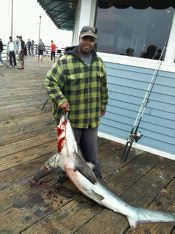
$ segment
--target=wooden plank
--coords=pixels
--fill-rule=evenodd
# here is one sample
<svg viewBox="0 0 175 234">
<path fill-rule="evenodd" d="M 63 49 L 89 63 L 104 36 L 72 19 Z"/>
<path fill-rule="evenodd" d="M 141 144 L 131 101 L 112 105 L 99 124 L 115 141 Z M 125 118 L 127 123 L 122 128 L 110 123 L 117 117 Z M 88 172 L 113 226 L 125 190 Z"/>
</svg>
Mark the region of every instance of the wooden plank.
<svg viewBox="0 0 175 234">
<path fill-rule="evenodd" d="M 33 225 L 40 220 L 52 213 L 53 216 L 56 211 L 60 212 L 60 210 L 74 198 L 80 193 L 70 186 L 56 185 L 54 180 L 48 182 L 38 186 L 31 189 L 28 187 L 20 185 L 22 184 L 17 184 L 10 189 L 9 187 L 5 194 L 9 193 L 8 194 L 8 201 L 6 205 L 1 213 L 2 218 L 0 222 L 1 228 L 2 233 L 8 232 L 13 233 L 18 233 L 28 228 Z"/>
<path fill-rule="evenodd" d="M 46 118 L 44 116 L 40 119 L 41 118 L 36 119 L 36 121 L 32 121 L 24 123 L 17 123 L 16 126 L 12 126 L 8 128 L 2 128 L 2 132 L 1 141 L 0 145 L 2 146 L 6 144 L 9 144 L 13 142 L 20 141 L 18 140 L 29 138 L 33 136 L 38 135 L 42 133 L 50 131 L 48 130 L 51 129 L 55 129 L 55 127 L 53 125 L 53 120 Z"/>
<path fill-rule="evenodd" d="M 87 230 L 83 228 L 86 227 L 87 222 L 90 222 L 96 218 L 101 211 L 105 212 L 105 216 L 103 216 L 101 222 L 100 220 L 99 225 L 103 226 L 102 222 L 103 220 L 106 225 L 109 216 L 108 215 L 114 213 L 100 206 L 89 199 L 84 197 L 85 196 L 81 195 L 76 198 L 76 202 L 73 200 L 67 205 L 64 207 L 58 212 L 54 213 L 54 217 L 53 215 L 51 215 L 43 219 L 38 223 L 32 227 L 27 230 L 26 233 L 36 233 L 39 231 L 37 230 L 42 230 L 43 233 L 47 233 L 48 230 L 57 230 L 63 232 L 67 232 L 74 231 L 78 230 L 78 233 L 81 229 L 81 233 L 102 233 L 103 228 L 102 227 L 101 232 L 99 232 L 95 222 L 93 227 L 92 223 L 92 229 L 87 231 Z M 142 157 L 135 160 L 143 161 Z M 156 159 L 153 163 L 155 164 Z M 111 221 L 111 217 L 110 215 L 110 219 Z"/>
<path fill-rule="evenodd" d="M 0 157 L 2 157 L 19 152 L 27 149 L 30 148 L 36 147 L 43 144 L 51 141 L 55 141 L 55 146 L 56 144 L 56 132 L 55 134 L 53 133 L 47 132 L 36 136 L 34 136 L 31 138 L 23 139 L 19 141 L 11 143 L 12 144 L 6 144 L 5 146 L 1 146 L 0 149 Z"/>
<path fill-rule="evenodd" d="M 1 169 L 0 176 L 1 186 L 0 184 L 1 193 L 0 200 L 2 205 L 1 210 L 0 233 L 18 233 L 22 232 L 31 233 L 122 233 L 132 232 L 125 217 L 101 206 L 82 195 L 69 180 L 62 184 L 57 184 L 57 173 L 52 174 L 43 179 L 47 183 L 42 183 L 37 186 L 32 188 L 24 186 L 24 182 L 35 174 L 46 159 L 53 155 L 56 150 L 56 139 L 55 124 L 52 120 L 51 107 L 51 102 L 50 100 L 43 111 L 40 110 L 47 96 L 43 82 L 43 78 L 51 63 L 47 61 L 37 64 L 35 59 L 27 57 L 27 62 L 24 71 L 2 68 L 6 78 L 0 79 L 0 96 L 1 100 L 0 109 L 0 128 L 2 132 L 2 136 L 0 144 L 0 153 L 2 157 L 0 163 Z M 99 157 L 101 165 L 103 177 L 108 187 L 129 203 L 160 210 L 170 211 L 174 211 L 174 163 L 169 160 L 161 159 L 160 157 L 132 149 L 126 163 L 121 160 L 121 154 L 123 149 L 123 145 L 112 142 L 105 139 L 99 138 Z M 145 224 L 138 226 L 134 233 L 161 233 L 161 230 L 174 233 L 173 225 L 167 224 Z M 161 192 L 164 188 L 168 192 L 162 195 Z M 161 193 L 160 199 L 154 199 Z M 142 191 L 146 191 L 144 195 Z"/>
<path fill-rule="evenodd" d="M 24 105 L 23 107 L 23 103 L 19 105 L 20 104 L 16 105 L 15 109 L 11 108 L 11 106 L 8 106 L 8 108 L 4 108 L 3 111 L 0 112 L 0 120 L 2 121 L 6 121 L 10 119 L 17 118 L 15 117 L 20 117 L 22 118 L 31 113 L 36 114 L 34 113 L 38 113 L 38 111 L 42 111 L 43 114 L 49 112 L 51 113 L 51 107 L 50 105 L 46 105 L 44 109 L 45 110 L 41 110 L 42 106 L 43 106 L 44 102 L 36 102 L 35 100 L 35 104 L 29 103 L 28 105 Z"/>
<path fill-rule="evenodd" d="M 32 178 L 39 169 L 47 159 L 48 159 L 52 156 L 54 152 L 52 152 L 44 154 L 46 152 L 42 152 L 44 153 L 40 156 L 36 158 L 15 166 L 1 172 L 0 173 L 0 181 L 1 181 L 0 185 L 0 189 L 3 189 L 9 186 L 11 186 L 15 183 L 17 182 L 22 183 L 24 180 L 24 182 Z"/>
<path fill-rule="evenodd" d="M 152 164 L 148 158 L 143 159 L 141 158 L 136 159 L 132 165 L 130 165 L 123 175 L 119 173 L 118 178 L 113 181 L 110 177 L 111 184 L 107 180 L 107 184 L 112 190 L 116 192 L 116 190 L 118 195 L 122 195 L 122 199 L 129 203 L 134 205 L 138 205 L 144 207 L 148 205 L 152 200 L 172 178 L 174 174 L 174 166 L 170 161 L 166 162 L 164 161 L 157 165 L 156 159 L 154 162 L 154 156 L 152 159 Z M 121 233 L 125 232 L 129 227 L 128 222 L 125 217 L 117 213 L 105 209 L 97 215 L 78 230 L 77 233 L 108 233 L 106 232 L 113 233 L 117 233 L 117 229 Z M 163 173 L 165 177 L 161 180 L 160 175 L 157 179 L 157 174 L 161 173 L 163 167 L 168 169 Z M 147 193 L 145 193 L 145 189 L 148 188 L 152 187 L 151 191 L 147 190 Z M 144 165 L 147 167 L 145 171 Z M 142 195 L 144 190 L 144 196 Z M 134 173 L 136 169 L 136 174 Z M 116 185 L 116 188 L 113 186 Z"/>
<path fill-rule="evenodd" d="M 101 207 L 96 205 L 93 201 L 88 201 L 88 203 L 86 198 L 82 196 L 81 199 L 78 195 L 78 197 L 74 198 L 75 199 L 64 206 L 61 209 L 55 213 L 48 216 L 35 225 L 24 231 L 23 233 L 73 233 L 79 228 L 86 223 L 87 219 L 91 218 L 102 209 Z M 99 233 L 97 232 L 92 232 L 95 233 Z"/>
<path fill-rule="evenodd" d="M 162 210 L 166 211 L 167 212 L 175 212 L 175 208 L 174 191 L 173 191 L 175 187 L 175 179 L 174 179 L 161 191 L 160 192 L 156 198 L 151 205 L 148 206 L 149 209 Z M 173 223 L 149 223 L 142 225 L 138 225 L 138 226 L 136 231 L 130 229 L 125 233 L 130 234 L 135 234 L 154 233 L 158 233 L 162 234 L 166 233 L 168 234 L 172 233 L 173 229 L 175 226 L 175 221 L 173 225 Z"/>
<path fill-rule="evenodd" d="M 1 157 L 0 164 L 0 171 L 2 171 L 6 170 L 15 166 L 36 158 L 44 154 L 48 154 L 56 152 L 57 150 L 55 142 L 55 140 L 50 142 L 52 143 L 50 144 L 48 144 L 48 142 L 38 146 L 32 148 L 32 151 L 30 148 L 25 150 L 26 151 L 21 151 L 7 156 L 2 158 Z"/>
</svg>

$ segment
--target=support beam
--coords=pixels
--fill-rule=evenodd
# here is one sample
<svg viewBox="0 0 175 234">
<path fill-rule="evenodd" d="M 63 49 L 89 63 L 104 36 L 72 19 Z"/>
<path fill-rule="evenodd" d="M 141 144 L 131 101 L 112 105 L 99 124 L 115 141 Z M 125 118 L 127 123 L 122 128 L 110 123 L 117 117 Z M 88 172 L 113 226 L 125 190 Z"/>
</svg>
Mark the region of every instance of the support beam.
<svg viewBox="0 0 175 234">
<path fill-rule="evenodd" d="M 74 31 L 73 40 L 72 44 L 75 45 L 77 44 L 80 31 L 82 27 L 87 25 L 94 26 L 94 22 L 96 9 L 96 4 L 97 0 L 80 0 L 78 3 L 76 19 L 75 27 Z"/>
</svg>

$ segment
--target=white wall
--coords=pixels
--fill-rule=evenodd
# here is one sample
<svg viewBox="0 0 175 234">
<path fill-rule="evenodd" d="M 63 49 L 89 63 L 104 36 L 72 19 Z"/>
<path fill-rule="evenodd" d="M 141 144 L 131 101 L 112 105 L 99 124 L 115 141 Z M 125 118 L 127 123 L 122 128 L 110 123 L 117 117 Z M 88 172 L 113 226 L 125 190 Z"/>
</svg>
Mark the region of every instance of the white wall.
<svg viewBox="0 0 175 234">
<path fill-rule="evenodd" d="M 96 9 L 96 1 L 98 0 L 79 0 L 77 10 L 76 16 L 75 25 L 73 36 L 72 44 L 75 45 L 78 43 L 79 34 L 83 26 L 88 26 L 86 25 L 94 26 L 95 13 Z"/>
</svg>

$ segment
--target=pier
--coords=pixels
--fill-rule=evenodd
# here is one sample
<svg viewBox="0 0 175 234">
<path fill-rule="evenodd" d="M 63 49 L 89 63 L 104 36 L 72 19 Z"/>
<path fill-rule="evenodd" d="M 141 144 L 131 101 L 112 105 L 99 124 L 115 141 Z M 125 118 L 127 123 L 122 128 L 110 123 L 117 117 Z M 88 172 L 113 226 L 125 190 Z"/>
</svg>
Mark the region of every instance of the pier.
<svg viewBox="0 0 175 234">
<path fill-rule="evenodd" d="M 4 65 L 0 69 L 0 110 L 0 182 L 0 198 L 1 202 L 0 215 L 0 233 L 36 233 L 40 234 L 55 233 L 81 233 L 86 234 L 117 233 L 136 234 L 145 233 L 150 234 L 154 233 L 171 234 L 175 233 L 175 223 L 160 223 L 140 224 L 134 231 L 130 228 L 126 217 L 99 205 L 85 196 L 75 188 L 75 186 L 68 180 L 62 184 L 57 182 L 58 174 L 54 173 L 44 178 L 37 186 L 31 187 L 26 184 L 43 164 L 49 158 L 57 151 L 55 124 L 52 117 L 51 108 L 51 103 L 50 99 L 42 110 L 42 108 L 48 97 L 44 85 L 44 78 L 46 73 L 53 64 L 50 60 L 50 57 L 45 56 L 42 61 L 38 61 L 36 57 L 32 56 L 25 56 L 25 70 L 20 70 L 13 68 L 9 68 Z M 107 140 L 99 137 L 99 156 L 103 177 L 107 187 L 117 195 L 130 204 L 136 206 L 169 212 L 175 212 L 175 161 L 135 149 L 132 149 L 130 155 L 125 163 L 121 158 L 121 156 L 124 146 L 118 143 Z"/>
</svg>

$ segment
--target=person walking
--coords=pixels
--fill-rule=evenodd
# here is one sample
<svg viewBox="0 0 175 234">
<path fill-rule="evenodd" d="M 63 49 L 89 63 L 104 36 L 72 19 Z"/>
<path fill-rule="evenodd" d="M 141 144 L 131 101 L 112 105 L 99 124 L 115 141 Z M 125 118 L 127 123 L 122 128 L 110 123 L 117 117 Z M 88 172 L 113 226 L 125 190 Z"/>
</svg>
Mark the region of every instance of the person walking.
<svg viewBox="0 0 175 234">
<path fill-rule="evenodd" d="M 7 44 L 7 53 L 9 57 L 10 67 L 16 67 L 16 43 L 14 42 L 12 37 L 10 35 L 9 40 L 9 42 Z"/>
<path fill-rule="evenodd" d="M 39 40 L 38 49 L 38 60 L 41 60 L 42 61 L 43 54 L 45 50 L 45 45 L 42 41 L 42 39 Z"/>
<path fill-rule="evenodd" d="M 3 43 L 1 38 L 0 40 L 0 66 L 4 65 L 3 64 L 2 55 L 3 47 Z"/>
<path fill-rule="evenodd" d="M 53 40 L 51 40 L 51 47 L 50 45 L 51 49 L 51 61 L 54 61 L 55 63 L 55 59 L 56 47 L 55 42 L 54 44 Z"/>
<path fill-rule="evenodd" d="M 16 55 L 18 55 L 19 51 L 19 47 L 20 43 L 19 36 L 16 36 L 16 41 L 15 39 L 16 47 Z"/>
<path fill-rule="evenodd" d="M 34 47 L 35 43 L 34 40 L 31 40 L 31 54 L 34 55 Z"/>
<path fill-rule="evenodd" d="M 31 42 L 29 38 L 26 44 L 28 53 L 28 55 L 31 55 Z"/>
<path fill-rule="evenodd" d="M 19 58 L 18 56 L 19 60 L 19 65 L 18 69 L 24 69 L 24 58 L 26 46 L 24 40 L 23 42 L 22 36 L 19 36 L 20 43 L 19 44 Z"/>
<path fill-rule="evenodd" d="M 97 136 L 100 119 L 105 113 L 106 107 L 108 100 L 107 76 L 104 64 L 101 58 L 97 54 L 94 48 L 97 36 L 97 29 L 90 26 L 86 26 L 82 28 L 79 37 L 79 44 L 72 48 L 67 48 L 64 55 L 60 58 L 48 72 L 45 79 L 45 86 L 49 96 L 53 103 L 53 115 L 57 125 L 59 122 L 61 113 L 69 111 L 69 118 L 74 132 L 75 138 L 83 154 L 85 161 L 95 164 L 94 172 L 97 178 L 102 178 L 102 175 L 97 154 L 98 150 L 98 138 Z"/>
</svg>

